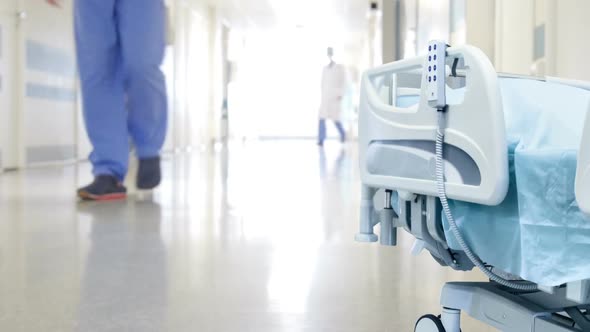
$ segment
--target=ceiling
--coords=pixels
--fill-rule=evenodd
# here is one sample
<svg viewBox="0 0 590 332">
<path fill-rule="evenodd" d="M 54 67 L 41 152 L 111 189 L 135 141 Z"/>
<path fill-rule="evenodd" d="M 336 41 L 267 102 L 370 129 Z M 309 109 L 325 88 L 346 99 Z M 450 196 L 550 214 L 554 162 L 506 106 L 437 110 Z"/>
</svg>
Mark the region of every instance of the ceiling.
<svg viewBox="0 0 590 332">
<path fill-rule="evenodd" d="M 228 18 L 233 23 L 266 29 L 287 24 L 304 25 L 315 27 L 337 22 L 346 24 L 349 29 L 364 29 L 366 22 L 366 16 L 369 6 L 370 0 L 247 0 L 210 0 L 217 5 Z"/>
<path fill-rule="evenodd" d="M 233 28 L 251 31 L 251 30 L 266 31 L 277 29 L 292 29 L 305 30 L 307 35 L 319 36 L 325 40 L 337 40 L 336 44 L 349 50 L 361 47 L 368 34 L 368 23 L 367 14 L 369 10 L 370 0 L 208 0 L 218 8 Z"/>
</svg>

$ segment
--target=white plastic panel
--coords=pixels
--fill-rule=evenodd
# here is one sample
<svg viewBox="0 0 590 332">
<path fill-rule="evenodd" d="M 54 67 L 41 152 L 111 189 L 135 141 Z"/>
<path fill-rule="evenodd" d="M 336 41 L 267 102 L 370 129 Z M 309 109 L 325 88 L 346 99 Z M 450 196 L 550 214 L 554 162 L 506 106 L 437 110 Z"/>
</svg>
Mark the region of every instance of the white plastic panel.
<svg viewBox="0 0 590 332">
<path fill-rule="evenodd" d="M 590 214 L 590 110 L 585 123 L 584 133 L 583 134 L 578 157 L 577 173 L 576 178 L 576 196 L 579 206 L 585 213 Z"/>
<path fill-rule="evenodd" d="M 489 205 L 496 205 L 502 202 L 505 197 L 508 186 L 508 165 L 504 116 L 497 74 L 492 65 L 483 52 L 472 46 L 448 48 L 448 58 L 463 58 L 465 67 L 466 83 L 464 100 L 462 104 L 449 106 L 447 117 L 447 126 L 445 143 L 453 146 L 456 151 L 461 151 L 473 161 L 479 170 L 481 181 L 476 185 L 462 183 L 459 178 L 450 173 L 446 174 L 448 196 L 453 199 Z M 377 188 L 386 188 L 433 196 L 438 195 L 431 166 L 431 174 L 424 174 L 422 178 L 384 175 L 371 173 L 367 164 L 369 145 L 381 142 L 419 142 L 423 145 L 431 142 L 433 149 L 437 126 L 437 112 L 428 106 L 425 90 L 425 78 L 422 77 L 420 101 L 418 105 L 410 108 L 399 108 L 383 103 L 371 81 L 376 77 L 393 73 L 421 70 L 426 60 L 426 57 L 417 57 L 384 65 L 368 71 L 363 75 L 359 124 L 360 164 L 362 182 L 366 185 Z M 434 152 L 424 158 L 424 149 L 418 148 L 416 155 L 428 164 L 434 165 Z M 370 157 L 373 167 L 380 156 L 373 153 Z M 399 149 L 405 154 L 412 150 L 404 146 Z M 453 167 L 446 167 L 449 172 L 453 171 Z M 397 160 L 399 164 L 408 160 Z"/>
</svg>

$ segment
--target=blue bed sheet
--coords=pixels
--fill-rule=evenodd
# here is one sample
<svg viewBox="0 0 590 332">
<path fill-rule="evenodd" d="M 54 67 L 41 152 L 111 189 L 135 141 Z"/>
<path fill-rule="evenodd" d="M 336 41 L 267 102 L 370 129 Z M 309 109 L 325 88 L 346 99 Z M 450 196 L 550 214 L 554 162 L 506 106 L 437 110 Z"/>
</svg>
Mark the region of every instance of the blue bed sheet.
<svg viewBox="0 0 590 332">
<path fill-rule="evenodd" d="M 568 282 L 590 279 L 590 217 L 581 212 L 576 202 L 574 190 L 577 157 L 585 118 L 590 104 L 590 92 L 577 88 L 534 80 L 516 79 L 500 79 L 508 142 L 510 178 L 509 192 L 502 204 L 492 207 L 451 200 L 450 206 L 461 232 L 472 249 L 483 261 L 505 271 L 545 286 L 555 286 Z M 443 215 L 445 234 L 451 248 L 460 250 L 447 222 Z"/>
<path fill-rule="evenodd" d="M 577 158 L 586 113 L 590 104 L 590 92 L 581 89 L 539 81 L 518 79 L 502 79 L 500 83 L 507 131 L 510 168 L 510 185 L 508 195 L 502 204 L 492 207 L 455 201 L 451 202 L 451 209 L 461 230 L 470 246 L 484 261 L 505 271 L 542 285 L 551 286 L 590 278 L 590 218 L 582 213 L 578 207 L 574 191 Z M 452 248 L 459 249 L 446 220 L 444 220 L 445 233 Z"/>
</svg>

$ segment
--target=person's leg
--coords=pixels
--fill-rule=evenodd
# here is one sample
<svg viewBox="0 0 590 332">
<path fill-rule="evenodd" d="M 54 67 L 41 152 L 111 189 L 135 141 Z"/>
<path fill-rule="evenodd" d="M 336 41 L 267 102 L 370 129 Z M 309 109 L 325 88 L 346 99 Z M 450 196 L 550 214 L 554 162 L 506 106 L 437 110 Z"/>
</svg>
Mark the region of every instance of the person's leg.
<svg viewBox="0 0 590 332">
<path fill-rule="evenodd" d="M 340 136 L 340 140 L 341 142 L 345 142 L 346 140 L 346 133 L 341 122 L 336 120 L 334 122 L 336 127 L 338 131 Z"/>
<path fill-rule="evenodd" d="M 127 171 L 129 147 L 123 76 L 121 70 L 121 59 L 116 28 L 115 15 L 115 0 L 76 0 L 75 5 L 75 36 L 77 47 L 77 55 L 83 100 L 83 109 L 84 119 L 88 135 L 93 147 L 90 157 L 93 167 L 94 176 L 114 176 L 117 180 L 122 181 Z"/>
<path fill-rule="evenodd" d="M 167 122 L 167 104 L 166 87 L 164 75 L 160 68 L 164 56 L 165 46 L 165 28 L 166 21 L 164 4 L 162 0 L 117 0 L 117 12 L 119 33 L 123 55 L 123 60 L 126 77 L 126 87 L 128 107 L 128 128 L 137 150 L 139 160 L 158 157 L 166 136 Z"/>
<path fill-rule="evenodd" d="M 325 119 L 319 119 L 318 128 L 318 145 L 322 146 L 325 140 L 326 136 L 326 132 Z"/>
</svg>

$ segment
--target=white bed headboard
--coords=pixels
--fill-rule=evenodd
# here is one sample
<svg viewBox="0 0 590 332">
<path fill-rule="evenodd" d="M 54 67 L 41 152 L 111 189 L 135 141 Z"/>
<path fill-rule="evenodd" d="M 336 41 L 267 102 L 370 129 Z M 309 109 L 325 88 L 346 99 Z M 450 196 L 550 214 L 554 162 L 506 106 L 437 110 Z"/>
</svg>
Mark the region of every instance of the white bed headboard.
<svg viewBox="0 0 590 332">
<path fill-rule="evenodd" d="M 504 200 L 508 186 L 508 166 L 505 127 L 501 96 L 496 71 L 483 52 L 472 46 L 448 48 L 447 64 L 451 64 L 455 58 L 463 59 L 463 72 L 466 76 L 465 95 L 461 105 L 449 105 L 445 141 L 448 145 L 445 149 L 447 191 L 449 198 L 488 205 L 496 205 Z M 369 70 L 363 75 L 359 119 L 359 136 L 361 179 L 364 184 L 371 187 L 401 190 L 417 194 L 436 196 L 437 192 L 434 174 L 434 143 L 437 125 L 437 112 L 428 106 L 425 88 L 421 89 L 420 104 L 407 108 L 398 108 L 382 101 L 374 85 L 379 78 L 386 75 L 421 70 L 427 58 L 421 56 L 388 64 Z M 426 87 L 424 74 L 421 86 Z"/>
<path fill-rule="evenodd" d="M 586 120 L 578 157 L 578 161 L 576 179 L 576 198 L 580 207 L 585 213 L 590 214 L 590 112 L 589 110 Z"/>
</svg>

